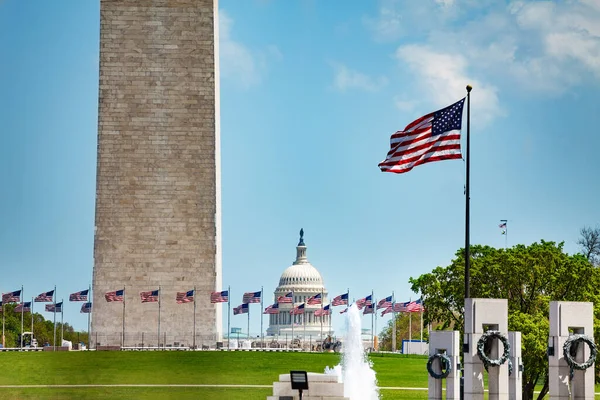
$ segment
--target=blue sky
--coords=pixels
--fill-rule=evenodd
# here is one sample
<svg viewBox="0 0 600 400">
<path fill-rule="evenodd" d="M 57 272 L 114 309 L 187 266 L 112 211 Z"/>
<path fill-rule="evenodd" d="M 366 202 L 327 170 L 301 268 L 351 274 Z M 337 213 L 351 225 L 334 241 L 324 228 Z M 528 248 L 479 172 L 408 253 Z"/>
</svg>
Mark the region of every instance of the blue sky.
<svg viewBox="0 0 600 400">
<path fill-rule="evenodd" d="M 463 98 L 466 84 L 472 84 L 471 187 L 471 243 L 504 247 L 498 221 L 508 219 L 508 245 L 543 240 L 564 241 L 566 252 L 576 253 L 579 228 L 600 223 L 597 181 L 599 159 L 600 5 L 597 0 L 558 2 L 501 2 L 488 0 L 360 1 L 328 2 L 305 0 L 220 0 L 223 287 L 232 286 L 232 307 L 239 304 L 243 292 L 263 289 L 269 299 L 283 271 L 294 261 L 299 228 L 304 228 L 309 260 L 321 271 L 331 297 L 349 290 L 356 299 L 374 291 L 378 300 L 394 291 L 399 302 L 418 296 L 409 289 L 408 279 L 449 263 L 464 242 L 464 161 L 456 160 L 427 164 L 401 175 L 381 173 L 377 166 L 388 151 L 390 135 L 416 118 Z M 92 277 L 98 86 L 99 1 L 72 0 L 59 2 L 6 0 L 0 2 L 0 130 L 3 139 L 0 148 L 0 244 L 1 292 L 24 287 L 27 298 L 57 286 L 59 298 L 88 287 Z M 86 317 L 79 314 L 78 304 L 65 305 L 65 320 L 86 330 Z M 259 331 L 258 306 L 252 306 L 251 331 Z M 232 317 L 231 326 L 246 327 L 246 317 Z M 343 327 L 342 316 L 334 316 L 334 329 Z"/>
</svg>

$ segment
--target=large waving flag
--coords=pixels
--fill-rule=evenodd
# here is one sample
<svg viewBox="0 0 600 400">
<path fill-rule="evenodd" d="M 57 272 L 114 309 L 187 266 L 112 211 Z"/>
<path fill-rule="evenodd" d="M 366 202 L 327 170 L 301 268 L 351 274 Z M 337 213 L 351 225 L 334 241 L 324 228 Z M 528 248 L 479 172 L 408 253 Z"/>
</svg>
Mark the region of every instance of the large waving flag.
<svg viewBox="0 0 600 400">
<path fill-rule="evenodd" d="M 403 130 L 392 134 L 390 141 L 390 149 L 385 160 L 378 164 L 382 172 L 404 173 L 410 171 L 413 167 L 430 162 L 452 159 L 461 159 L 460 137 L 463 109 L 465 97 L 454 104 L 426 115 L 412 122 Z"/>
<path fill-rule="evenodd" d="M 248 303 L 244 303 L 239 306 L 234 308 L 233 310 L 233 314 L 236 315 L 249 312 L 249 308 Z"/>
<path fill-rule="evenodd" d="M 371 305 L 372 303 L 372 295 L 370 295 L 356 301 L 356 304 L 359 310 L 362 310 L 363 307 L 367 305 Z"/>
<path fill-rule="evenodd" d="M 387 314 L 393 312 L 393 308 L 394 307 L 390 306 L 388 307 L 384 310 L 382 311 L 381 315 L 382 317 Z"/>
<path fill-rule="evenodd" d="M 15 313 L 31 312 L 31 302 L 25 302 L 17 305 L 14 310 Z"/>
<path fill-rule="evenodd" d="M 159 300 L 159 290 L 153 290 L 149 291 L 146 291 L 140 292 L 140 296 L 141 300 L 142 303 L 151 302 L 158 302 Z"/>
<path fill-rule="evenodd" d="M 80 312 L 81 313 L 91 313 L 92 308 L 92 304 L 91 302 L 87 302 L 83 304 L 82 305 Z"/>
<path fill-rule="evenodd" d="M 315 316 L 319 316 L 330 315 L 331 313 L 330 309 L 330 305 L 329 304 L 327 305 L 321 309 L 315 311 L 314 314 Z"/>
<path fill-rule="evenodd" d="M 422 299 L 420 299 L 409 303 L 406 308 L 407 310 L 407 312 L 419 312 L 424 311 L 424 308 L 422 304 Z"/>
<path fill-rule="evenodd" d="M 228 302 L 228 289 L 224 291 L 212 292 L 211 295 L 211 303 L 215 303 Z"/>
<path fill-rule="evenodd" d="M 194 301 L 194 289 L 193 289 L 186 292 L 177 292 L 176 295 L 176 303 L 179 304 L 189 303 Z M 212 295 L 211 297 L 211 303 L 212 301 Z"/>
<path fill-rule="evenodd" d="M 279 312 L 279 303 L 275 303 L 273 304 L 268 306 L 265 310 L 263 314 L 278 314 Z"/>
<path fill-rule="evenodd" d="M 364 311 L 363 310 L 363 315 L 370 314 L 374 314 L 375 310 L 373 304 L 369 304 L 371 305 L 366 305 Z"/>
<path fill-rule="evenodd" d="M 290 314 L 295 315 L 304 314 L 305 310 L 305 304 L 303 303 L 298 306 L 294 307 L 291 311 L 290 309 Z"/>
<path fill-rule="evenodd" d="M 54 304 L 49 304 L 45 305 L 45 310 L 46 312 L 50 312 L 61 313 L 62 311 L 62 302 Z"/>
<path fill-rule="evenodd" d="M 105 298 L 107 302 L 123 302 L 124 300 L 124 289 L 120 289 L 122 290 L 113 291 L 105 293 Z"/>
</svg>

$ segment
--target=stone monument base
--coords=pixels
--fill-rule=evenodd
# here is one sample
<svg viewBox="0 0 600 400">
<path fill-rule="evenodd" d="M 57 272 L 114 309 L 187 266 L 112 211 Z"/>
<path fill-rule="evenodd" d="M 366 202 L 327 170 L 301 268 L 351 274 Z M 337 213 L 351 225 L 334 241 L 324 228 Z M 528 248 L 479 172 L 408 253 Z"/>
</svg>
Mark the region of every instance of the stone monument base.
<svg viewBox="0 0 600 400">
<path fill-rule="evenodd" d="M 338 375 L 314 373 L 308 372 L 308 390 L 304 390 L 302 400 L 350 400 L 344 396 L 344 388 L 343 383 L 339 382 Z M 299 400 L 299 394 L 298 390 L 292 390 L 291 387 L 290 373 L 279 375 L 279 382 L 273 382 L 273 396 L 268 396 L 266 400 Z"/>
</svg>

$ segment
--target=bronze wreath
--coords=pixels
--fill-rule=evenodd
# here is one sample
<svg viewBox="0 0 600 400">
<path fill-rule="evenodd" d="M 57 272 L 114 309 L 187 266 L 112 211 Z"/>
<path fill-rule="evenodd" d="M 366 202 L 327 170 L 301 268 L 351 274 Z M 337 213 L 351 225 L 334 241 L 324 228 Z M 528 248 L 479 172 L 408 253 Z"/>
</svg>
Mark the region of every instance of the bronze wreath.
<svg viewBox="0 0 600 400">
<path fill-rule="evenodd" d="M 436 379 L 441 379 L 445 378 L 449 375 L 452 370 L 452 363 L 450 358 L 446 354 L 442 353 L 438 353 L 429 357 L 427 364 L 427 370 L 430 376 Z M 437 373 L 433 371 L 432 366 L 434 359 L 440 359 L 442 373 Z M 441 360 L 444 360 L 446 364 L 446 369 L 447 370 L 443 371 L 444 362 Z"/>
<path fill-rule="evenodd" d="M 597 347 L 593 340 L 589 337 L 581 334 L 575 334 L 570 336 L 566 341 L 563 346 L 563 354 L 566 361 L 570 368 L 570 379 L 573 379 L 573 372 L 575 369 L 580 370 L 584 370 L 588 368 L 594 364 L 595 359 L 597 355 Z M 580 363 L 575 361 L 571 354 L 571 348 L 573 344 L 577 344 L 582 342 L 587 344 L 590 348 L 590 355 L 587 361 Z"/>
<path fill-rule="evenodd" d="M 505 363 L 509 359 L 510 347 L 508 340 L 501 332 L 491 330 L 484 333 L 479 340 L 477 344 L 477 353 L 480 359 L 483 363 L 487 372 L 489 366 L 499 366 Z M 484 347 L 488 340 L 492 339 L 497 339 L 501 341 L 503 345 L 503 351 L 502 356 L 498 359 L 491 359 L 485 354 Z"/>
</svg>

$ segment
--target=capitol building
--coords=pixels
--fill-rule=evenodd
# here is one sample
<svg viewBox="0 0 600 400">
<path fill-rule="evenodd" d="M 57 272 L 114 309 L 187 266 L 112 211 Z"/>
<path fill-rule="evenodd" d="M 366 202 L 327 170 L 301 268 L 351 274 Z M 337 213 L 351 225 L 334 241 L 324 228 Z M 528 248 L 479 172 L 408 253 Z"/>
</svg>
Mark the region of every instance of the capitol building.
<svg viewBox="0 0 600 400">
<path fill-rule="evenodd" d="M 269 326 L 267 330 L 267 335 L 280 337 L 285 336 L 290 338 L 297 337 L 311 337 L 315 339 L 327 336 L 331 330 L 331 322 L 330 315 L 319 316 L 314 314 L 329 304 L 327 291 L 320 273 L 308 260 L 306 255 L 307 249 L 303 237 L 303 230 L 301 230 L 299 243 L 296 248 L 296 260 L 281 275 L 278 286 L 274 292 L 274 303 L 278 303 L 279 313 L 269 315 Z M 306 302 L 313 296 L 321 297 L 321 304 L 310 305 Z M 294 315 L 290 311 L 299 307 L 300 311 L 304 307 L 304 313 Z M 287 297 L 288 299 L 292 298 L 292 302 L 286 303 L 277 300 Z"/>
</svg>

